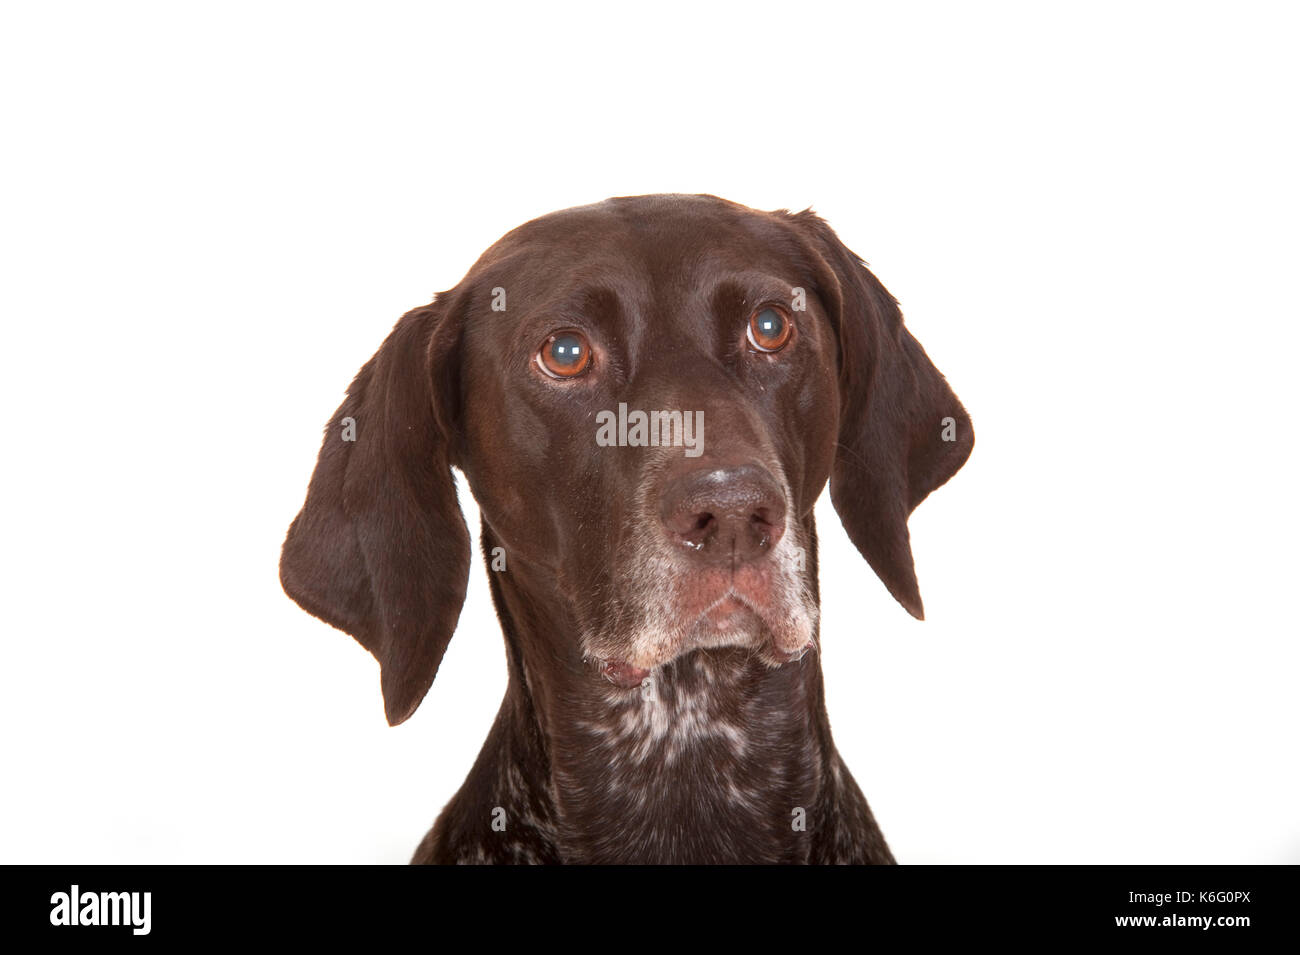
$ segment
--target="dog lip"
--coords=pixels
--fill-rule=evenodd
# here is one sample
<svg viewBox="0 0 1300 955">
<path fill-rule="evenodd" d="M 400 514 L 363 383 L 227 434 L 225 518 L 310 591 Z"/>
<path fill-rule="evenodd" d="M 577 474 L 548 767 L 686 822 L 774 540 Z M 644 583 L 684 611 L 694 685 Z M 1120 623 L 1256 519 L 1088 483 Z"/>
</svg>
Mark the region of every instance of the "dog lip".
<svg viewBox="0 0 1300 955">
<path fill-rule="evenodd" d="M 637 667 L 623 660 L 609 659 L 602 661 L 601 672 L 608 681 L 623 688 L 629 689 L 641 685 L 649 673 L 648 669 Z"/>
<path fill-rule="evenodd" d="M 814 642 L 810 640 L 800 648 L 794 651 L 785 651 L 777 650 L 776 654 L 783 664 L 794 663 L 798 662 L 808 653 L 814 649 Z"/>
<path fill-rule="evenodd" d="M 808 652 L 816 649 L 815 641 L 807 638 L 797 649 L 789 650 L 791 634 L 782 636 L 773 617 L 780 609 L 765 605 L 762 582 L 755 588 L 752 582 L 733 579 L 728 583 L 722 583 L 706 595 L 696 591 L 695 607 L 682 608 L 693 620 L 678 643 L 649 656 L 617 655 L 593 655 L 590 659 L 609 683 L 623 689 L 633 689 L 643 685 L 654 669 L 692 651 L 737 647 L 747 648 L 772 668 L 799 662 Z"/>
<path fill-rule="evenodd" d="M 703 611 L 701 617 L 716 625 L 722 624 L 727 618 L 739 613 L 753 610 L 749 603 L 733 591 L 728 591 L 724 596 L 720 598 Z"/>
</svg>

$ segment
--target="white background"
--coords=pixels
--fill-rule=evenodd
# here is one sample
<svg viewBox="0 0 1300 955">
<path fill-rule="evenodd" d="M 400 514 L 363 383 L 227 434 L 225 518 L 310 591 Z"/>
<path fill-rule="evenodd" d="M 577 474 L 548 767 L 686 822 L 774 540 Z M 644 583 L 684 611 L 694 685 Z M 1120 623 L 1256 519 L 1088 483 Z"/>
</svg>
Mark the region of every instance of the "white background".
<svg viewBox="0 0 1300 955">
<path fill-rule="evenodd" d="M 0 862 L 404 861 L 472 764 L 506 685 L 502 644 L 477 558 L 466 608 L 434 689 L 408 725 L 384 723 L 375 662 L 348 637 L 309 617 L 280 592 L 276 566 L 283 534 L 302 501 L 325 421 L 400 313 L 457 282 L 484 247 L 521 221 L 571 205 L 642 192 L 710 192 L 759 208 L 814 206 L 902 301 L 908 323 L 972 413 L 978 438 L 972 460 L 911 521 L 928 621 L 911 621 L 852 549 L 825 497 L 820 504 L 824 662 L 834 736 L 903 862 L 1300 862 L 1296 586 L 1297 86 L 1295 14 L 1266 4 L 709 4 L 441 9 L 431 4 L 6 4 L 0 31 L 3 102 L 3 652 L 0 676 Z"/>
</svg>

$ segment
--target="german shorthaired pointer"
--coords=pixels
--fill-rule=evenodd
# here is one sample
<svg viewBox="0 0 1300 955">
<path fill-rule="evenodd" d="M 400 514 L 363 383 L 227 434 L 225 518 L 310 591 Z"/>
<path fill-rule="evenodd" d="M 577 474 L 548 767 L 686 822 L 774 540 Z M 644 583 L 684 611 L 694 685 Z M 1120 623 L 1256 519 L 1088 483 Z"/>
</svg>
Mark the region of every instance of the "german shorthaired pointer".
<svg viewBox="0 0 1300 955">
<path fill-rule="evenodd" d="M 902 321 L 895 299 L 814 213 L 760 212 L 710 196 L 661 195 L 617 199 L 543 216 L 510 232 L 483 255 L 458 286 L 405 315 L 358 375 L 329 423 L 303 508 L 285 540 L 280 570 L 284 590 L 308 612 L 355 637 L 378 659 L 387 718 L 394 726 L 410 717 L 430 687 L 454 630 L 466 590 L 472 548 L 449 469 L 461 468 L 482 510 L 482 551 L 508 651 L 509 683 L 497 720 L 468 778 L 414 853 L 418 863 L 892 863 L 891 851 L 830 736 L 817 650 L 819 601 L 813 506 L 829 479 L 831 500 L 853 542 L 893 596 L 917 619 L 923 614 L 906 525 L 913 508 L 963 466 L 974 444 L 970 418 Z"/>
</svg>

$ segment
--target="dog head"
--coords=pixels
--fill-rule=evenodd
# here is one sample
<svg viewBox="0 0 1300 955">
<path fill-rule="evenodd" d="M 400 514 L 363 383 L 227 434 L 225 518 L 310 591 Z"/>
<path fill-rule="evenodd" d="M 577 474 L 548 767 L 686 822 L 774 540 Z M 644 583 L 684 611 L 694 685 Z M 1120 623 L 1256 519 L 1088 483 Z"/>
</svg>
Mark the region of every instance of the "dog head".
<svg viewBox="0 0 1300 955">
<path fill-rule="evenodd" d="M 913 508 L 961 467 L 972 449 L 973 433 L 965 410 L 903 324 L 896 301 L 813 213 L 759 212 L 712 197 L 671 195 L 616 199 L 539 218 L 507 234 L 481 257 L 459 285 L 405 316 L 358 375 L 329 425 L 304 507 L 290 529 L 280 564 L 283 587 L 303 608 L 354 636 L 380 660 L 386 711 L 392 724 L 408 718 L 428 690 L 457 621 L 467 582 L 471 543 L 457 504 L 450 467 L 462 469 L 483 513 L 485 530 L 510 564 L 526 566 L 562 600 L 574 630 L 555 651 L 597 661 L 605 679 L 632 687 L 650 670 L 696 648 L 746 647 L 770 666 L 783 666 L 816 645 L 817 603 L 813 506 L 826 484 L 848 535 L 895 598 L 916 617 L 923 616 L 906 523 Z"/>
</svg>

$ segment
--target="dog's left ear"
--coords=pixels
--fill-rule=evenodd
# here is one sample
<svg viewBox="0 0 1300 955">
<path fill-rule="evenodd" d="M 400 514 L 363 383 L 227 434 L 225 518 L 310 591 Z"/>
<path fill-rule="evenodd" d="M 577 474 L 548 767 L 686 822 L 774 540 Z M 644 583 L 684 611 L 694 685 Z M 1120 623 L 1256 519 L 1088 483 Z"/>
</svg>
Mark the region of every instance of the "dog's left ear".
<svg viewBox="0 0 1300 955">
<path fill-rule="evenodd" d="M 972 451 L 974 439 L 969 416 L 941 374 L 904 325 L 898 304 L 859 258 L 843 244 L 825 222 L 809 210 L 788 217 L 810 236 L 830 273 L 820 291 L 838 327 L 840 354 L 840 413 L 837 448 L 830 484 L 832 502 L 851 540 L 895 598 L 918 620 L 924 617 L 907 524 L 911 511 L 962 467 Z"/>
<path fill-rule="evenodd" d="M 467 588 L 471 546 L 450 470 L 454 457 L 459 378 L 454 357 L 460 333 L 452 309 L 440 298 L 432 305 L 407 312 L 349 387 L 346 399 L 329 421 L 304 506 L 289 530 L 281 555 L 280 574 L 284 590 L 307 611 L 353 636 L 379 660 L 385 711 L 389 724 L 400 724 L 414 712 L 430 687 L 456 625 Z"/>
</svg>

